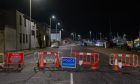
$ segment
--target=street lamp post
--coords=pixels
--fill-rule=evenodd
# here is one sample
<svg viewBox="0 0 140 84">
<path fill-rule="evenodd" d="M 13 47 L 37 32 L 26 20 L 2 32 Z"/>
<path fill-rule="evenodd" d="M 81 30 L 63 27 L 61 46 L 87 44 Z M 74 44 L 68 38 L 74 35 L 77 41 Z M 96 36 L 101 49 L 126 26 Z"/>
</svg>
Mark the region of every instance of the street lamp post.
<svg viewBox="0 0 140 84">
<path fill-rule="evenodd" d="M 61 41 L 61 40 L 63 28 L 60 30 L 60 43 Z"/>
<path fill-rule="evenodd" d="M 51 39 L 51 31 L 52 27 L 51 29 L 52 25 L 52 19 L 55 19 L 55 16 L 54 15 L 50 17 L 50 41 Z M 50 44 L 51 44 L 51 43 L 50 42 Z"/>
<path fill-rule="evenodd" d="M 58 40 L 57 35 L 57 27 L 61 25 L 60 24 L 59 21 L 56 25 L 56 40 Z"/>
<path fill-rule="evenodd" d="M 78 35 L 78 40 L 82 39 L 81 38 L 81 35 Z"/>
<path fill-rule="evenodd" d="M 30 28 L 29 35 L 29 48 L 31 51 L 31 29 L 32 31 L 31 26 L 31 4 L 32 6 L 31 0 L 30 1 L 30 26 L 29 30 Z"/>
<path fill-rule="evenodd" d="M 90 36 L 90 40 L 91 40 L 91 36 L 92 32 L 90 30 L 89 32 Z"/>
<path fill-rule="evenodd" d="M 74 41 L 74 33 L 71 33 L 72 38 Z"/>
<path fill-rule="evenodd" d="M 52 23 L 51 25 L 52 22 L 52 19 L 55 19 L 55 16 L 54 15 L 50 17 L 50 30 L 51 28 Z"/>
<path fill-rule="evenodd" d="M 100 41 L 102 37 L 101 38 L 102 34 L 100 31 Z"/>
</svg>

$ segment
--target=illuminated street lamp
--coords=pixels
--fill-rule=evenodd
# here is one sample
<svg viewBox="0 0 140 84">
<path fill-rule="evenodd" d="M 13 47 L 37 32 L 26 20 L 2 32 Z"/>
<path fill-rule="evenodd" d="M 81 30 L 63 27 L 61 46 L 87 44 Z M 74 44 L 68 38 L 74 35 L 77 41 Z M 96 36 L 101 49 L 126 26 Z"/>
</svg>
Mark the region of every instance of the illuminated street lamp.
<svg viewBox="0 0 140 84">
<path fill-rule="evenodd" d="M 51 25 L 52 19 L 55 19 L 56 18 L 53 14 L 50 18 L 50 28 L 51 30 L 51 26 L 52 24 Z"/>
</svg>

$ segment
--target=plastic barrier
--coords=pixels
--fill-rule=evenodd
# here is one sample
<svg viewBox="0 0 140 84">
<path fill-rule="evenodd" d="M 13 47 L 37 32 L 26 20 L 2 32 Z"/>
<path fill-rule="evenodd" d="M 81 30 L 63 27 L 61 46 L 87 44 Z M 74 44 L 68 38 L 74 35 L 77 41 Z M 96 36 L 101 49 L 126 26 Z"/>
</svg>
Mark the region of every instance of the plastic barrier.
<svg viewBox="0 0 140 84">
<path fill-rule="evenodd" d="M 0 53 L 0 69 L 2 69 L 5 63 L 4 62 L 4 53 Z"/>
<path fill-rule="evenodd" d="M 49 68 L 47 69 L 52 68 L 60 68 L 60 63 L 59 52 L 54 52 L 42 51 L 40 52 L 35 52 L 34 55 L 35 68 L 34 66 L 35 73 L 38 69 L 39 70 L 43 69 L 44 71 L 45 68 Z"/>
<path fill-rule="evenodd" d="M 138 65 L 138 55 L 132 54 L 111 54 L 109 58 L 109 64 L 113 66 L 113 70 L 116 71 L 120 70 L 119 69 L 119 68 L 128 67 L 137 67 Z"/>
<path fill-rule="evenodd" d="M 73 52 L 72 54 L 76 56 L 78 65 L 83 66 L 81 65 L 89 66 L 92 68 L 90 69 L 96 70 L 98 68 L 99 64 L 99 54 L 97 53 L 81 52 Z"/>
<path fill-rule="evenodd" d="M 24 53 L 22 52 L 9 52 L 5 53 L 6 54 L 2 53 L 0 55 L 0 61 L 1 59 L 0 63 L 1 61 L 0 65 L 3 70 L 11 70 L 12 69 L 20 71 L 23 69 L 24 61 Z"/>
</svg>

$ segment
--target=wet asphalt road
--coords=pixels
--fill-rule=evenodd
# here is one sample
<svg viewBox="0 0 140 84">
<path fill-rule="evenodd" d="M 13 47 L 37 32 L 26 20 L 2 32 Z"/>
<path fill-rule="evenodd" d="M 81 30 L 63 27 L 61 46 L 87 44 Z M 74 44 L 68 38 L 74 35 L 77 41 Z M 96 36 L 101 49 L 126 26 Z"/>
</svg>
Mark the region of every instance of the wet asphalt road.
<svg viewBox="0 0 140 84">
<path fill-rule="evenodd" d="M 12 72 L 14 71 L 8 72 L 0 72 L 0 84 L 140 84 L 140 72 L 136 70 L 131 70 L 127 71 L 125 70 L 122 72 L 113 72 L 108 64 L 108 56 L 105 55 L 100 53 L 100 65 L 99 70 L 95 71 L 69 71 L 40 71 L 36 73 L 34 71 L 34 63 L 33 54 L 29 55 L 25 57 L 25 65 L 24 69 L 20 72 Z M 93 52 L 87 48 L 83 47 L 77 47 L 79 46 L 73 47 L 70 45 L 66 45 L 68 46 L 61 46 L 58 50 L 56 49 L 52 49 L 52 50 L 61 52 L 61 57 L 64 56 L 71 56 L 71 51 L 88 52 Z M 71 74 L 73 75 L 71 78 Z"/>
</svg>

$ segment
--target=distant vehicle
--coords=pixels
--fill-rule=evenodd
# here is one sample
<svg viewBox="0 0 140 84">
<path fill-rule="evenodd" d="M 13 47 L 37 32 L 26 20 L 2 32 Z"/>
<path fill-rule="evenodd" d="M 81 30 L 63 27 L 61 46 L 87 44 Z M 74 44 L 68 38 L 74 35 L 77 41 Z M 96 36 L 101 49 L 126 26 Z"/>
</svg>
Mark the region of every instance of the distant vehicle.
<svg viewBox="0 0 140 84">
<path fill-rule="evenodd" d="M 84 46 L 87 47 L 87 43 L 84 43 Z"/>
<path fill-rule="evenodd" d="M 87 43 L 85 41 L 81 41 L 80 44 L 82 46 L 87 46 Z"/>
<path fill-rule="evenodd" d="M 52 48 L 59 48 L 59 43 L 57 42 L 53 42 L 51 45 Z"/>
<path fill-rule="evenodd" d="M 102 47 L 104 46 L 104 42 L 99 40 L 97 40 L 95 44 L 95 46 Z"/>
</svg>

